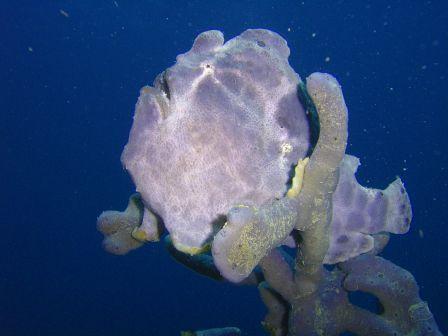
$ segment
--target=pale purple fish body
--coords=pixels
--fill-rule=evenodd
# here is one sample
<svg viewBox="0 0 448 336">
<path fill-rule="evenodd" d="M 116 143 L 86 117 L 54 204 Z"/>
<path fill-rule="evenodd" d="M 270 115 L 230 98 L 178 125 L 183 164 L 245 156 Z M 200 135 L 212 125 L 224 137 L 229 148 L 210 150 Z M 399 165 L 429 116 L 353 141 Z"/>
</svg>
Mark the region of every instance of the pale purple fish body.
<svg viewBox="0 0 448 336">
<path fill-rule="evenodd" d="M 156 229 L 148 208 L 162 218 L 176 248 L 187 253 L 196 253 L 209 242 L 221 227 L 229 210 L 236 205 L 243 204 L 258 206 L 285 195 L 292 167 L 305 156 L 310 144 L 309 124 L 297 94 L 297 86 L 301 79 L 288 64 L 289 50 L 286 41 L 277 34 L 267 30 L 257 29 L 246 31 L 225 43 L 222 33 L 218 31 L 204 32 L 197 37 L 190 51 L 177 57 L 176 63 L 157 77 L 153 87 L 143 87 L 140 93 L 128 142 L 122 154 L 123 165 L 132 177 L 145 206 L 141 229 L 153 236 Z M 337 263 L 373 249 L 373 234 L 381 232 L 405 233 L 408 229 L 411 215 L 409 199 L 400 180 L 396 180 L 385 191 L 363 188 L 353 177 L 360 162 L 355 157 L 346 156 L 341 164 L 339 182 L 333 198 L 333 213 L 330 246 L 324 262 Z"/>
<path fill-rule="evenodd" d="M 233 205 L 241 203 L 259 205 L 275 197 L 282 197 L 286 191 L 290 171 L 299 158 L 304 157 L 309 145 L 309 129 L 304 110 L 297 97 L 297 86 L 300 79 L 288 63 L 289 49 L 285 40 L 275 33 L 261 29 L 247 31 L 225 43 L 221 31 L 209 31 L 198 35 L 190 52 L 177 56 L 177 63 L 157 77 L 153 87 L 145 87 L 141 90 L 129 139 L 122 156 L 122 162 L 131 175 L 146 205 L 162 217 L 176 247 L 186 252 L 195 252 L 209 241 L 222 224 L 222 218 Z"/>
</svg>

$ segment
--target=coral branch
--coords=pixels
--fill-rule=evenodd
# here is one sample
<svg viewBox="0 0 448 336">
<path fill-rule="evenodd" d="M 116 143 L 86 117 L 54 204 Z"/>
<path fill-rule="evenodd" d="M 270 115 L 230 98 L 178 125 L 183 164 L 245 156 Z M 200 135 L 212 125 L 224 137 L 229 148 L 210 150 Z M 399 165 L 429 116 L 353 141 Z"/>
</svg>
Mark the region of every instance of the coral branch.
<svg viewBox="0 0 448 336">
<path fill-rule="evenodd" d="M 300 246 L 300 250 L 296 262 L 297 274 L 296 285 L 301 288 L 302 295 L 306 295 L 315 290 L 319 279 L 323 261 L 329 246 L 329 237 L 332 209 L 332 197 L 338 181 L 338 168 L 345 152 L 347 137 L 347 111 L 341 89 L 336 79 L 326 74 L 316 73 L 308 77 L 306 87 L 316 107 L 319 116 L 320 126 L 320 133 L 318 141 L 305 170 L 305 176 L 302 190 L 299 196 L 299 205 L 300 221 L 308 224 L 309 228 L 302 233 L 303 242 Z M 299 222 L 298 228 L 307 227 Z"/>
<path fill-rule="evenodd" d="M 294 277 L 293 272 L 291 267 L 291 263 L 288 259 L 289 257 L 285 252 L 284 254 L 280 248 L 273 250 L 266 256 L 260 261 L 260 266 L 264 276 L 266 282 L 277 292 L 284 298 L 287 300 L 291 299 L 294 295 Z"/>
<path fill-rule="evenodd" d="M 262 282 L 258 287 L 260 295 L 262 299 L 268 310 L 268 312 L 262 324 L 265 329 L 270 335 L 275 336 L 281 336 L 286 335 L 287 331 L 288 322 L 289 304 L 275 291 L 271 288 L 267 282 Z"/>
<path fill-rule="evenodd" d="M 410 273 L 382 258 L 372 255 L 362 255 L 342 264 L 331 272 L 324 270 L 317 290 L 306 297 L 299 296 L 290 302 L 291 306 L 288 336 L 309 335 L 318 335 L 335 336 L 347 331 L 361 335 L 377 336 L 386 335 L 441 335 L 426 303 L 420 299 L 416 282 Z M 372 294 L 377 297 L 384 308 L 382 313 L 376 314 L 354 305 L 348 300 L 348 292 L 358 290 Z"/>
<path fill-rule="evenodd" d="M 420 335 L 440 335 L 434 319 L 428 307 L 427 303 L 420 299 L 418 286 L 412 274 L 387 260 L 377 256 L 369 255 L 363 255 L 340 264 L 341 269 L 348 274 L 343 283 L 344 288 L 349 291 L 361 291 L 370 293 L 376 296 L 380 301 L 385 311 L 379 316 L 399 330 L 399 334 Z"/>
</svg>

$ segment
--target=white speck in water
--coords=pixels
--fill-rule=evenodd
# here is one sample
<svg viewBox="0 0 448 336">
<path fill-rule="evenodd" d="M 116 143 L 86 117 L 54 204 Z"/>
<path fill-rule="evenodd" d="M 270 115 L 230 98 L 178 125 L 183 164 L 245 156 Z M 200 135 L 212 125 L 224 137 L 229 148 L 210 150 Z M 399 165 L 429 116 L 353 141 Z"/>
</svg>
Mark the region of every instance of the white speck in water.
<svg viewBox="0 0 448 336">
<path fill-rule="evenodd" d="M 68 18 L 69 16 L 68 12 L 67 12 L 62 9 L 60 9 L 59 12 L 60 14 Z"/>
</svg>

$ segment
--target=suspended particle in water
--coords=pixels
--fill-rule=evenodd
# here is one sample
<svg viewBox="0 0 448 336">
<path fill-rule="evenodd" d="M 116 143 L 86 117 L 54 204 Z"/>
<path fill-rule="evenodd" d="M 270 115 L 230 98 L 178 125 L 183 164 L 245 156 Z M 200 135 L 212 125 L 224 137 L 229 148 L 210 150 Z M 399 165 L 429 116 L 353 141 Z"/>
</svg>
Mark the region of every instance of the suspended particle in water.
<svg viewBox="0 0 448 336">
<path fill-rule="evenodd" d="M 60 14 L 68 18 L 69 16 L 68 12 L 67 12 L 62 9 L 60 9 L 59 12 Z"/>
<path fill-rule="evenodd" d="M 424 238 L 424 233 L 422 229 L 419 229 L 418 232 L 418 234 L 420 238 Z"/>
</svg>

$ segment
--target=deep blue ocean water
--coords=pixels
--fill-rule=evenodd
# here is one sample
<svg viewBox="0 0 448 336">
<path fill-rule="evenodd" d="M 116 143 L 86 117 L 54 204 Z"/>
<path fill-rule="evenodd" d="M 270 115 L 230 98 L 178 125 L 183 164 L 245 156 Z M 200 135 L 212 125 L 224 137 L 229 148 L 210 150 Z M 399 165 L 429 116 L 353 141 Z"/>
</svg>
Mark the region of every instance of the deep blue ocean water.
<svg viewBox="0 0 448 336">
<path fill-rule="evenodd" d="M 208 29 L 221 29 L 228 40 L 248 28 L 269 28 L 287 38 L 291 51 L 290 63 L 303 78 L 316 70 L 334 74 L 342 85 L 349 111 L 349 153 L 362 158 L 358 178 L 365 185 L 383 188 L 399 174 L 404 180 L 413 204 L 414 217 L 410 232 L 404 236 L 394 236 L 383 255 L 413 273 L 421 287 L 421 295 L 429 304 L 443 333 L 448 335 L 448 186 L 448 3 L 444 1 L 353 0 L 347 1 L 164 1 L 136 0 L 10 1 L 0 0 L 0 187 L 0 335 L 128 335 L 178 335 L 179 330 L 238 325 L 248 335 L 263 335 L 260 323 L 266 313 L 255 288 L 218 283 L 195 274 L 174 262 L 160 244 L 149 245 L 121 258 L 108 254 L 101 249 L 102 236 L 95 229 L 96 218 L 104 209 L 123 209 L 134 187 L 120 163 L 120 155 L 129 133 L 134 107 L 141 86 L 152 83 L 155 76 L 174 62 L 177 55 L 188 50 L 197 34 Z"/>
</svg>

